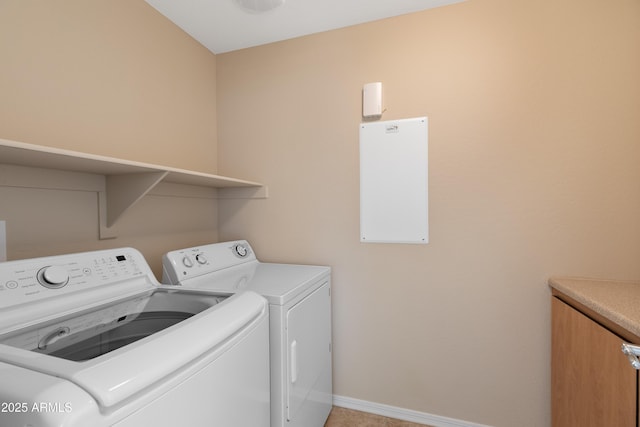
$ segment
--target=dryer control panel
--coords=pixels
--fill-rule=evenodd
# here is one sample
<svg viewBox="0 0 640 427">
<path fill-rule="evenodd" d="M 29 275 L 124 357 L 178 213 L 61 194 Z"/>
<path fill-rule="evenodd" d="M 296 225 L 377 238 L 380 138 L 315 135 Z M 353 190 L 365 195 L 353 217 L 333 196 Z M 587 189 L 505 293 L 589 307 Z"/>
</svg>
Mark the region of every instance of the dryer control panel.
<svg viewBox="0 0 640 427">
<path fill-rule="evenodd" d="M 166 284 L 176 284 L 181 281 L 203 275 L 220 271 L 224 269 L 256 260 L 255 255 L 248 242 L 244 240 L 205 245 L 178 250 L 166 253 L 163 257 L 163 277 L 162 282 Z"/>
</svg>

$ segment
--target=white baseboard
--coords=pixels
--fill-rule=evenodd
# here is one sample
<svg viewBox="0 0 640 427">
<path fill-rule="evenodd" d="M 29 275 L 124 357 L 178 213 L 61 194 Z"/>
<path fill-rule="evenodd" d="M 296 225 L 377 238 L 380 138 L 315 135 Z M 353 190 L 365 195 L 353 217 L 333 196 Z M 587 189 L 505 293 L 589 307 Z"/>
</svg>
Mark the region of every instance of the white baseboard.
<svg viewBox="0 0 640 427">
<path fill-rule="evenodd" d="M 333 404 L 336 406 L 351 409 L 406 421 L 437 427 L 492 427 L 485 425 L 440 416 L 382 404 L 361 400 L 343 396 L 333 395 Z"/>
</svg>

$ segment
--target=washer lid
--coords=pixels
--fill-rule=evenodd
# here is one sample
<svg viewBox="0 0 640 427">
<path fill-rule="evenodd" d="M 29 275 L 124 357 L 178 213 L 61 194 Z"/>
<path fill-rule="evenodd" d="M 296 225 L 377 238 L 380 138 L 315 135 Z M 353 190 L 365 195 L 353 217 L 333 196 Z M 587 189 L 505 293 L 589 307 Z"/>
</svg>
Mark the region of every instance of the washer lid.
<svg viewBox="0 0 640 427">
<path fill-rule="evenodd" d="M 110 407 L 126 399 L 193 362 L 198 358 L 217 349 L 231 337 L 253 324 L 258 319 L 266 314 L 266 301 L 256 293 L 242 292 L 215 305 L 216 295 L 200 291 L 177 290 L 172 288 L 155 291 L 162 294 L 159 299 L 153 302 L 159 308 L 182 309 L 187 305 L 194 307 L 199 304 L 205 309 L 189 318 L 151 335 L 102 355 L 82 362 L 77 362 L 16 347 L 13 342 L 0 343 L 0 361 L 68 380 L 85 390 L 103 407 Z M 164 306 L 161 299 L 166 299 Z M 145 298 L 146 294 L 138 296 Z"/>
</svg>

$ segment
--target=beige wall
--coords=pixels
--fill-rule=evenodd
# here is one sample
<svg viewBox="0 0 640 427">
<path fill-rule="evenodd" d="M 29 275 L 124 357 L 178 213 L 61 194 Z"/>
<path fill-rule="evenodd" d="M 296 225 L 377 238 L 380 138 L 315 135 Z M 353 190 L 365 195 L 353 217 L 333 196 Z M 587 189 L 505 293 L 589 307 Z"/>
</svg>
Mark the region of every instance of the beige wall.
<svg viewBox="0 0 640 427">
<path fill-rule="evenodd" d="M 51 146 L 122 158 L 214 173 L 217 165 L 215 86 L 216 57 L 142 0 L 67 0 L 60 2 L 41 0 L 3 0 L 0 5 L 0 138 Z"/>
<path fill-rule="evenodd" d="M 68 0 L 57 2 L 42 0 L 2 0 L 0 4 L 0 138 L 44 145 L 193 170 L 216 173 L 217 166 L 216 83 L 216 57 L 175 26 L 142 0 Z M 0 220 L 7 220 L 8 258 L 12 259 L 129 245 L 141 249 L 156 273 L 160 276 L 160 256 L 168 250 L 216 240 L 217 209 L 215 200 L 150 196 L 132 208 L 116 226 L 118 239 L 98 241 L 97 193 L 0 187 Z"/>
<path fill-rule="evenodd" d="M 471 0 L 457 5 L 217 56 L 219 172 L 250 177 L 268 184 L 270 197 L 266 200 L 223 202 L 219 211 L 220 239 L 248 238 L 263 260 L 328 264 L 333 267 L 335 394 L 496 426 L 539 427 L 549 425 L 549 291 L 545 282 L 550 275 L 565 274 L 627 279 L 640 277 L 640 54 L 640 4 L 637 0 L 587 1 Z M 429 116 L 430 242 L 427 246 L 359 244 L 358 130 L 363 83 L 383 81 L 385 119 Z"/>
</svg>

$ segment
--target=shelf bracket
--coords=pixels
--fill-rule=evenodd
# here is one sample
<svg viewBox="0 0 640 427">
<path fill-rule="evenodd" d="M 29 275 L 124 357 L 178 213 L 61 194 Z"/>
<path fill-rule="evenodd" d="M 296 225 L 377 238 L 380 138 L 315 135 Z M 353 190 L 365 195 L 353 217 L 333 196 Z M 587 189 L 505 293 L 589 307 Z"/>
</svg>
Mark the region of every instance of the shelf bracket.
<svg viewBox="0 0 640 427">
<path fill-rule="evenodd" d="M 168 173 L 167 171 L 159 171 L 155 172 L 137 173 L 117 175 L 106 175 L 106 191 L 99 193 L 100 229 L 100 239 L 107 239 L 116 237 L 111 229 L 120 217 L 131 207 L 135 204 L 160 182 Z"/>
</svg>

